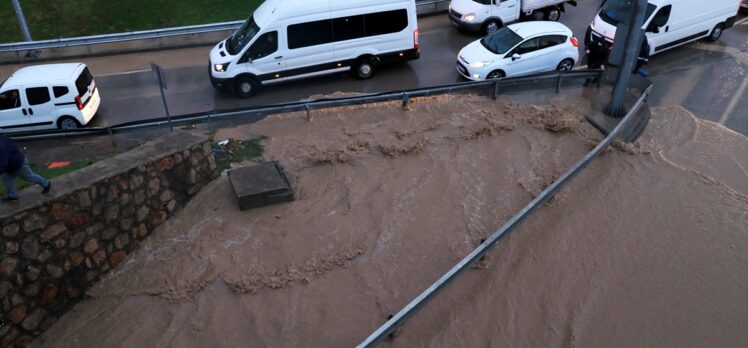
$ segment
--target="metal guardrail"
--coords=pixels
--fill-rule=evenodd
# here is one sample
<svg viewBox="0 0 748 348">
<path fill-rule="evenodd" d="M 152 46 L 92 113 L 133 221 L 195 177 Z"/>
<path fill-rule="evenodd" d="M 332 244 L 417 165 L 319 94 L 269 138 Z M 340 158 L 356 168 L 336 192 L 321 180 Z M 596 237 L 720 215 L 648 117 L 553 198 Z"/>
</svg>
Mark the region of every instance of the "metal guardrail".
<svg viewBox="0 0 748 348">
<path fill-rule="evenodd" d="M 244 21 L 231 21 L 226 22 L 159 29 L 109 34 L 83 37 L 64 38 L 26 42 L 20 42 L 0 44 L 0 52 L 9 52 L 30 51 L 43 49 L 62 48 L 68 47 L 121 42 L 146 39 L 155 39 L 167 37 L 200 34 L 228 30 L 233 30 L 239 27 Z M 431 5 L 446 2 L 450 0 L 416 0 L 416 6 Z"/>
<path fill-rule="evenodd" d="M 373 347 L 384 339 L 437 295 L 449 284 L 497 245 L 501 240 L 512 232 L 535 211 L 551 198 L 596 158 L 622 131 L 634 117 L 644 103 L 652 88 L 651 84 L 642 93 L 629 112 L 609 134 L 604 140 L 535 198 L 492 235 L 424 291 L 357 346 L 357 348 L 366 348 Z"/>
<path fill-rule="evenodd" d="M 555 82 L 556 92 L 560 92 L 563 81 L 596 78 L 602 82 L 603 70 L 579 70 L 568 72 L 555 72 L 532 76 L 481 81 L 476 81 L 399 91 L 387 92 L 350 97 L 309 101 L 303 101 L 247 108 L 218 112 L 208 112 L 160 118 L 142 121 L 136 121 L 108 127 L 86 128 L 71 130 L 38 131 L 6 134 L 6 136 L 18 141 L 57 138 L 110 135 L 147 129 L 174 127 L 216 122 L 239 118 L 246 118 L 256 121 L 274 114 L 294 112 L 306 112 L 308 118 L 313 110 L 398 100 L 402 100 L 404 107 L 408 105 L 410 98 L 438 95 L 482 87 L 490 87 L 494 99 L 500 94 L 503 87 L 525 84 L 532 84 L 544 82 Z"/>
</svg>

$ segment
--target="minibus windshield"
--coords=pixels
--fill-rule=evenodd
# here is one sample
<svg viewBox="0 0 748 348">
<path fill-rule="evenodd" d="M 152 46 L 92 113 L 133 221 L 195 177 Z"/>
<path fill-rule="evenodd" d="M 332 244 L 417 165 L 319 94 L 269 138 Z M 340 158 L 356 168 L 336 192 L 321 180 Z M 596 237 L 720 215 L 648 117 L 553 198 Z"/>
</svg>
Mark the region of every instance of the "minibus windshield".
<svg viewBox="0 0 748 348">
<path fill-rule="evenodd" d="M 226 46 L 227 52 L 231 55 L 235 55 L 239 53 L 256 35 L 260 29 L 257 25 L 252 16 L 250 16 L 248 20 L 243 23 L 241 27 L 240 27 L 228 38 Z"/>
<path fill-rule="evenodd" d="M 522 38 L 512 30 L 506 27 L 502 27 L 502 28 L 493 33 L 486 36 L 480 42 L 484 47 L 495 54 L 503 54 L 521 42 Z"/>
<path fill-rule="evenodd" d="M 606 22 L 615 26 L 619 23 L 627 21 L 631 7 L 630 0 L 607 0 L 598 15 Z M 644 23 L 650 17 L 656 8 L 657 7 L 647 2 L 647 6 L 644 18 Z"/>
</svg>

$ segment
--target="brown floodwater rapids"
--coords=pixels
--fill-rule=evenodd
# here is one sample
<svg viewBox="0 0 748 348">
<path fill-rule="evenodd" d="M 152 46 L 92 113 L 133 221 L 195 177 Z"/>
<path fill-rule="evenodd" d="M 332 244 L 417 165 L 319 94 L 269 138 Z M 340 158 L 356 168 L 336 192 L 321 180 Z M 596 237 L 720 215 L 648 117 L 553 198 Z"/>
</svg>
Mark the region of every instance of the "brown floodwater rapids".
<svg viewBox="0 0 748 348">
<path fill-rule="evenodd" d="M 200 192 L 176 217 L 163 224 L 128 260 L 88 291 L 88 295 L 33 344 L 42 347 L 350 347 L 357 344 L 455 264 L 599 142 L 603 137 L 582 118 L 589 105 L 573 98 L 557 99 L 538 105 L 473 96 L 453 96 L 412 100 L 408 111 L 395 102 L 315 112 L 311 122 L 302 114 L 277 115 L 252 125 L 220 132 L 216 137 L 266 135 L 264 158 L 283 161 L 298 193 L 296 202 L 240 212 L 225 174 Z M 410 320 L 382 347 L 748 347 L 748 139 L 715 123 L 697 119 L 680 107 L 654 109 L 651 123 L 636 144 L 614 144 L 553 199 Z"/>
</svg>

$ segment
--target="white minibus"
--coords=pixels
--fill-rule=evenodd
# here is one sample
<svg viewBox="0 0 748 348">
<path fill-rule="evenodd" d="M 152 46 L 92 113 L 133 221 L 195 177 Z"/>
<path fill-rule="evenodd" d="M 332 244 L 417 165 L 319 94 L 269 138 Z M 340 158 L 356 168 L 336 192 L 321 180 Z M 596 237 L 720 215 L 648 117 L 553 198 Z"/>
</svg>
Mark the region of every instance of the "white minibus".
<svg viewBox="0 0 748 348">
<path fill-rule="evenodd" d="M 349 70 L 360 79 L 370 78 L 378 67 L 388 63 L 416 59 L 420 56 L 415 0 L 266 0 L 255 11 L 231 36 L 215 46 L 210 52 L 210 75 L 212 84 L 219 89 L 232 91 L 238 96 L 247 98 L 253 96 L 261 85 Z"/>
</svg>

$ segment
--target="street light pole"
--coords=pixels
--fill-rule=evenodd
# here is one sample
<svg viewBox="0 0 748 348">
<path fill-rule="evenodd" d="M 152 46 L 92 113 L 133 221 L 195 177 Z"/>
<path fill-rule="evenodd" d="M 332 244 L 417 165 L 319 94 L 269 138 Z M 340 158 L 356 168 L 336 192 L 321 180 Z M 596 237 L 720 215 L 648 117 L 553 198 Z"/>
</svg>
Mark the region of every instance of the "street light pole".
<svg viewBox="0 0 748 348">
<path fill-rule="evenodd" d="M 12 4 L 14 8 L 19 24 L 21 30 L 25 41 L 33 41 L 25 19 L 19 0 L 12 0 Z"/>
<path fill-rule="evenodd" d="M 645 11 L 648 1 L 646 0 L 619 0 L 621 6 L 625 6 L 631 9 L 625 19 L 626 20 L 618 24 L 610 59 L 611 63 L 618 65 L 617 77 L 610 103 L 606 105 L 603 111 L 608 116 L 619 118 L 623 117 L 626 113 L 624 102 L 633 69 L 642 45 L 642 39 L 646 40 L 645 34 L 641 28 L 643 24 Z"/>
</svg>

